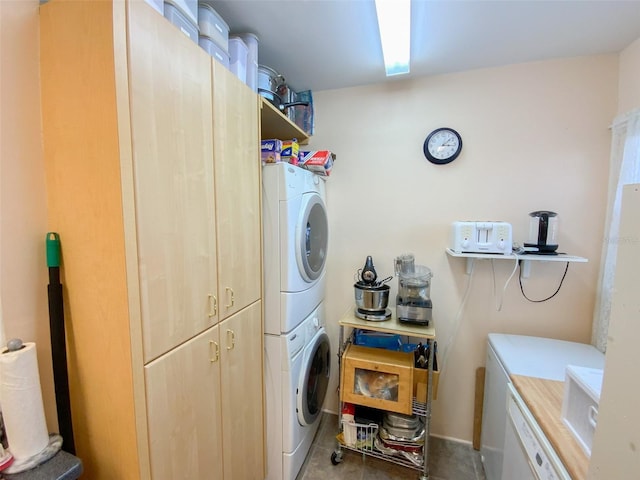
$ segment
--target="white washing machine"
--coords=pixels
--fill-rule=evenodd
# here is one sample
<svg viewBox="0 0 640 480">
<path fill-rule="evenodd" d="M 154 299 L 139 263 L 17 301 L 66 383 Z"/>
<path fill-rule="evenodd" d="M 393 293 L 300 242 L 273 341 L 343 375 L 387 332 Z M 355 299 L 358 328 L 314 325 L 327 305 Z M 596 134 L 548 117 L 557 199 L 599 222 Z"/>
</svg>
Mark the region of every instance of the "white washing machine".
<svg viewBox="0 0 640 480">
<path fill-rule="evenodd" d="M 322 301 L 305 320 L 286 335 L 265 335 L 265 352 L 267 447 L 267 480 L 293 480 L 298 473 L 308 452 L 319 425 L 322 405 L 327 391 L 330 371 L 330 342 L 324 327 L 325 323 L 324 305 Z"/>
<path fill-rule="evenodd" d="M 510 424 L 507 400 L 514 395 L 509 395 L 510 375 L 514 374 L 560 381 L 564 381 L 566 366 L 570 364 L 594 368 L 604 368 L 605 356 L 591 345 L 546 338 L 492 333 L 488 335 L 480 452 L 487 480 L 524 480 L 532 477 L 513 473 L 523 471 L 530 472 L 529 462 L 526 458 L 525 453 L 509 451 L 514 445 L 515 434 Z M 551 451 L 544 452 L 540 451 L 536 460 L 543 466 L 542 456 L 551 459 L 555 458 L 555 453 Z M 512 417 L 517 411 L 510 400 L 509 407 Z M 540 430 L 536 425 L 532 425 L 533 430 Z M 557 464 L 558 469 L 564 468 Z"/>
<path fill-rule="evenodd" d="M 326 287 L 325 268 L 328 240 L 328 226 L 325 202 L 326 198 L 325 179 L 309 171 L 287 163 L 264 165 L 263 173 L 264 280 L 265 290 L 265 333 L 276 335 L 289 332 L 317 306 L 324 298 Z"/>
</svg>

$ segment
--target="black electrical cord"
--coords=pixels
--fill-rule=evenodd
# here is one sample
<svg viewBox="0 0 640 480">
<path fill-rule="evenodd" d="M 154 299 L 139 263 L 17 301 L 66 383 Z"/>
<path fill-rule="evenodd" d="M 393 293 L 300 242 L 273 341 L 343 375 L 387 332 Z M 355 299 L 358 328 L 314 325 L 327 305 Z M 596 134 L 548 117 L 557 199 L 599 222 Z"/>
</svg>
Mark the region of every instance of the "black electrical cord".
<svg viewBox="0 0 640 480">
<path fill-rule="evenodd" d="M 539 303 L 547 301 L 554 297 L 559 291 L 562 285 L 568 271 L 570 261 L 568 262 L 566 264 L 565 270 L 558 287 L 554 293 L 548 297 L 543 299 L 537 300 L 530 299 L 525 293 L 523 288 L 522 281 L 522 271 L 520 268 L 519 282 L 521 291 L 524 297 L 529 301 L 535 303 Z"/>
</svg>

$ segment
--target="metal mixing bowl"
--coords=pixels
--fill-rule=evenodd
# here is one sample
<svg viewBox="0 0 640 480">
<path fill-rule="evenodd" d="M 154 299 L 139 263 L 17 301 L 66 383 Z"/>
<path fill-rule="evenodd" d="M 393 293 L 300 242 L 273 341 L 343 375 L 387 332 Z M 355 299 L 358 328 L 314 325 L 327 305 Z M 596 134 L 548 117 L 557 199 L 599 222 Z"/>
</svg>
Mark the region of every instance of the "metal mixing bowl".
<svg viewBox="0 0 640 480">
<path fill-rule="evenodd" d="M 384 311 L 388 305 L 390 286 L 385 284 L 377 286 L 373 286 L 367 285 L 359 281 L 358 283 L 354 284 L 354 288 L 356 307 L 361 310 L 375 312 Z"/>
</svg>

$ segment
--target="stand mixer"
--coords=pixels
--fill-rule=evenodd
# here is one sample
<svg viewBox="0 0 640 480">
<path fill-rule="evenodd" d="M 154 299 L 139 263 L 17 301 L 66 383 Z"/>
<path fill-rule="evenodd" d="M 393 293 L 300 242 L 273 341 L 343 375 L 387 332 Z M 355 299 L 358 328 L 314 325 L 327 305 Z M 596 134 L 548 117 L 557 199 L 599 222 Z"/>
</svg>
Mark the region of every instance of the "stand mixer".
<svg viewBox="0 0 640 480">
<path fill-rule="evenodd" d="M 390 288 L 386 283 L 393 278 L 388 277 L 381 281 L 377 281 L 377 276 L 371 255 L 367 256 L 364 267 L 358 271 L 358 278 L 354 286 L 354 290 L 356 306 L 355 315 L 360 318 L 371 321 L 383 321 L 391 318 L 391 310 L 387 307 Z"/>
<path fill-rule="evenodd" d="M 396 299 L 396 316 L 400 322 L 428 326 L 432 318 L 432 302 L 430 298 L 430 288 L 432 273 L 428 267 L 420 265 L 415 265 L 414 254 L 403 254 L 395 259 L 395 273 L 398 278 L 398 291 Z"/>
</svg>

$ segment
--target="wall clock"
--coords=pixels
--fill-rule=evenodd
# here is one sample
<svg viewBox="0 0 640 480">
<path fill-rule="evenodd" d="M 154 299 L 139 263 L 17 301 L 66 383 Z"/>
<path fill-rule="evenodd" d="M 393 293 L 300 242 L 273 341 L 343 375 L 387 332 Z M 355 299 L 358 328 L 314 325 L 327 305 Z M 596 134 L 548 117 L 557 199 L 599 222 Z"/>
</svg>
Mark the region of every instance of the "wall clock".
<svg viewBox="0 0 640 480">
<path fill-rule="evenodd" d="M 451 162 L 458 157 L 462 149 L 462 140 L 458 132 L 451 128 L 443 127 L 432 131 L 426 138 L 423 147 L 424 156 L 432 163 L 437 164 L 446 164 Z"/>
</svg>

